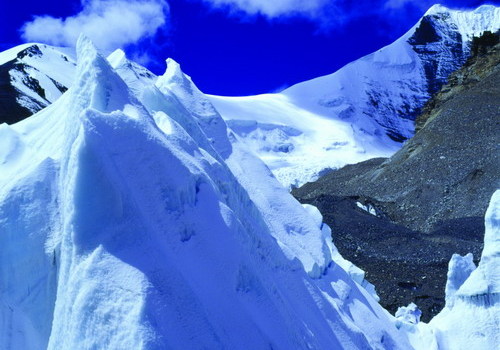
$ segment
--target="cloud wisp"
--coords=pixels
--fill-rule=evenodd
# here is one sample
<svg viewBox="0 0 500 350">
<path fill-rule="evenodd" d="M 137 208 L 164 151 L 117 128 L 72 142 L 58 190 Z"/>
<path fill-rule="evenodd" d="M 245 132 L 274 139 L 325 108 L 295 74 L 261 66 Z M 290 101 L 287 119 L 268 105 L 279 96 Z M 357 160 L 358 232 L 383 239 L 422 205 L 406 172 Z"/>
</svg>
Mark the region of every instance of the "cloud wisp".
<svg viewBox="0 0 500 350">
<path fill-rule="evenodd" d="M 56 18 L 49 16 L 35 16 L 32 21 L 25 23 L 21 29 L 21 36 L 26 41 L 41 42 L 53 45 L 66 46 L 74 46 L 78 37 L 82 33 L 91 39 L 98 48 L 107 51 L 135 44 L 144 39 L 152 38 L 158 30 L 166 25 L 169 13 L 169 8 L 165 0 L 82 0 L 82 11 L 72 16 L 64 18 Z"/>
<path fill-rule="evenodd" d="M 405 7 L 410 0 L 359 0 L 355 2 L 343 0 L 200 0 L 214 8 L 227 11 L 233 15 L 239 17 L 251 17 L 257 15 L 263 16 L 269 20 L 284 20 L 295 17 L 305 19 L 317 24 L 320 31 L 325 30 L 329 30 L 357 18 L 368 15 L 378 15 L 382 12 L 386 12 L 386 6 L 392 8 L 390 9 Z"/>
<path fill-rule="evenodd" d="M 222 8 L 228 8 L 234 11 L 242 11 L 251 15 L 260 14 L 270 18 L 274 18 L 284 16 L 292 16 L 290 15 L 309 17 L 313 18 L 319 16 L 322 11 L 330 1 L 326 0 L 203 0 L 208 3 L 209 3 L 215 7 Z"/>
<path fill-rule="evenodd" d="M 309 20 L 317 24 L 320 29 L 328 30 L 365 17 L 377 17 L 393 23 L 393 27 L 397 27 L 401 21 L 401 16 L 406 16 L 410 13 L 415 12 L 423 13 L 434 4 L 437 0 L 358 0 L 354 1 L 342 0 L 199 0 L 217 9 L 227 10 L 233 15 L 241 17 L 251 17 L 257 15 L 263 16 L 269 20 L 279 20 L 297 17 Z M 470 5 L 471 0 L 442 0 L 445 6 L 460 7 Z"/>
</svg>

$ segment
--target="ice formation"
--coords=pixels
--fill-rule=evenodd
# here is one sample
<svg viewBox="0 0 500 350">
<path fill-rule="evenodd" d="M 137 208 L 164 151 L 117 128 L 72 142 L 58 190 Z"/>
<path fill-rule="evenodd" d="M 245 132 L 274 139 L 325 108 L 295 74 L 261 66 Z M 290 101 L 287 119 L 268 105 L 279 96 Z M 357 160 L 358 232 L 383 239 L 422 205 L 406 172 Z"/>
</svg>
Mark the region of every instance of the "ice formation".
<svg viewBox="0 0 500 350">
<path fill-rule="evenodd" d="M 408 323 L 413 324 L 417 324 L 420 322 L 420 318 L 422 313 L 418 308 L 416 304 L 412 303 L 405 307 L 399 307 L 395 315 L 396 318 L 402 320 L 400 321 Z"/>
<path fill-rule="evenodd" d="M 262 349 L 389 348 L 406 350 L 409 346 L 406 334 L 394 326 L 393 319 L 362 286 L 332 260 L 331 240 L 314 217 L 289 195 L 260 160 L 248 152 L 225 128 L 224 122 L 176 65 L 155 83 L 117 52 L 109 62 L 99 55 L 87 39 L 81 38 L 78 43 L 78 64 L 75 81 L 67 92 L 52 105 L 22 122 L 9 126 L 1 124 L 0 183 L 0 279 L 0 348 L 7 350 L 30 349 L 176 349 L 195 348 Z"/>
<path fill-rule="evenodd" d="M 492 197 L 485 218 L 485 229 L 484 246 L 479 265 L 474 270 L 473 263 L 462 258 L 462 265 L 458 267 L 453 258 L 450 264 L 450 271 L 448 278 L 445 309 L 429 323 L 435 330 L 439 349 L 474 349 L 489 350 L 497 349 L 500 342 L 500 232 L 500 190 L 496 190 Z M 452 284 L 454 288 L 449 288 Z"/>
</svg>

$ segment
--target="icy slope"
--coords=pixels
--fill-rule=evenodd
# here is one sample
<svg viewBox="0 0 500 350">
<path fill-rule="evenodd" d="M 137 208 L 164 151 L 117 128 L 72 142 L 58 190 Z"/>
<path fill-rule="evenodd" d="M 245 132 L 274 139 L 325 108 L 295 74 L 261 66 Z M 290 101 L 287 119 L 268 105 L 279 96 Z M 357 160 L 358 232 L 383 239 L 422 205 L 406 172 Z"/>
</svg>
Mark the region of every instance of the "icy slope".
<svg viewBox="0 0 500 350">
<path fill-rule="evenodd" d="M 24 44 L 0 53 L 0 122 L 14 123 L 41 110 L 59 98 L 71 84 L 74 76 L 75 62 L 71 50 L 40 44 Z"/>
<path fill-rule="evenodd" d="M 17 124 L 0 126 L 0 326 L 0 348 L 7 350 L 30 349 L 255 349 L 315 349 L 340 348 L 409 349 L 406 334 L 395 327 L 392 318 L 362 286 L 362 274 L 339 257 L 330 241 L 330 232 L 316 211 L 305 209 L 284 190 L 259 159 L 248 153 L 234 137 L 224 132 L 224 122 L 175 63 L 170 62 L 166 74 L 154 84 L 118 51 L 110 61 L 116 69 L 97 53 L 89 41 L 83 38 L 78 42 L 78 65 L 73 85 L 61 98 L 37 114 Z M 331 257 L 343 264 L 360 284 L 334 262 Z"/>
<path fill-rule="evenodd" d="M 333 74 L 294 85 L 281 93 L 244 97 L 232 97 L 210 96 L 211 100 L 228 124 L 255 153 L 265 162 L 284 185 L 300 185 L 317 177 L 325 169 L 334 168 L 375 157 L 387 157 L 401 147 L 401 142 L 414 134 L 414 119 L 427 99 L 445 82 L 448 75 L 464 63 L 469 54 L 469 46 L 472 36 L 481 34 L 485 30 L 497 31 L 500 27 L 500 8 L 486 4 L 473 11 L 451 10 L 438 5 L 432 7 L 418 23 L 402 37 L 390 45 L 347 65 Z"/>
</svg>

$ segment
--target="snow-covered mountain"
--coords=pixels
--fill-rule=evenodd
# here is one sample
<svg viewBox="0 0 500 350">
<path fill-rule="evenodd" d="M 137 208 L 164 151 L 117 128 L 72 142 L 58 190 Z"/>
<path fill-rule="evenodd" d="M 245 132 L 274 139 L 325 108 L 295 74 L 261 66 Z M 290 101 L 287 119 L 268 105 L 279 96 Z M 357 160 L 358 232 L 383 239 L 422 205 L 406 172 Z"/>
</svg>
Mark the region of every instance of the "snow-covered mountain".
<svg viewBox="0 0 500 350">
<path fill-rule="evenodd" d="M 66 91 L 73 81 L 75 66 L 74 54 L 71 49 L 57 48 L 42 44 L 24 44 L 0 53 L 0 122 L 14 123 L 27 117 L 41 110 L 56 100 Z"/>
<path fill-rule="evenodd" d="M 292 191 L 293 195 L 303 203 L 314 204 L 325 216 L 325 221 L 338 236 L 337 247 L 344 256 L 366 270 L 371 281 L 376 284 L 381 300 L 381 304 L 394 313 L 402 303 L 415 302 L 422 311 L 422 319 L 428 321 L 445 306 L 445 293 L 441 286 L 445 284 L 449 258 L 454 253 L 466 254 L 470 252 L 477 256 L 481 253 L 484 230 L 484 215 L 493 192 L 499 188 L 500 158 L 498 143 L 500 132 L 500 45 L 493 46 L 494 40 L 483 44 L 464 66 L 450 75 L 449 82 L 426 104 L 425 113 L 419 116 L 416 123 L 419 130 L 399 151 L 389 158 L 377 158 L 344 167 Z M 394 250 L 394 242 L 412 242 Z M 405 283 L 411 288 L 397 288 Z"/>
<path fill-rule="evenodd" d="M 314 179 L 326 169 L 334 168 L 372 158 L 389 156 L 401 147 L 402 142 L 413 135 L 415 118 L 430 95 L 438 90 L 451 72 L 460 67 L 469 56 L 471 39 L 487 30 L 496 31 L 500 28 L 500 8 L 490 5 L 482 6 L 473 11 L 451 10 L 436 4 L 423 17 L 420 21 L 403 36 L 390 45 L 347 65 L 335 73 L 295 85 L 280 93 L 243 97 L 209 96 L 212 102 L 234 132 L 266 163 L 281 182 L 287 186 L 299 185 Z"/>
</svg>

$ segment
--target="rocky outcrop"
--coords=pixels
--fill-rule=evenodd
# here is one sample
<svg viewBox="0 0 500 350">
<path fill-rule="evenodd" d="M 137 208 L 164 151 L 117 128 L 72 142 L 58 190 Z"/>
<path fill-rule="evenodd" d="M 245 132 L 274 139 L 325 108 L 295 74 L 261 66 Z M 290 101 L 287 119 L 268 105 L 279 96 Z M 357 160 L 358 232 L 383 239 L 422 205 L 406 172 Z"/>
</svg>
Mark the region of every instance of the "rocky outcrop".
<svg viewBox="0 0 500 350">
<path fill-rule="evenodd" d="M 492 45 L 494 47 L 488 47 L 491 41 L 491 35 L 497 43 L 500 36 L 500 30 L 494 34 L 490 32 L 485 32 L 481 38 L 489 38 L 487 44 L 480 44 L 480 38 L 475 38 L 472 44 L 473 48 L 476 53 L 473 57 L 466 61 L 462 69 L 455 71 L 449 78 L 449 83 L 445 86 L 426 103 L 421 113 L 416 120 L 416 131 L 419 131 L 431 119 L 437 115 L 444 103 L 448 101 L 455 96 L 458 92 L 466 90 L 491 73 L 498 64 L 499 57 L 498 52 L 499 48 Z"/>
</svg>

